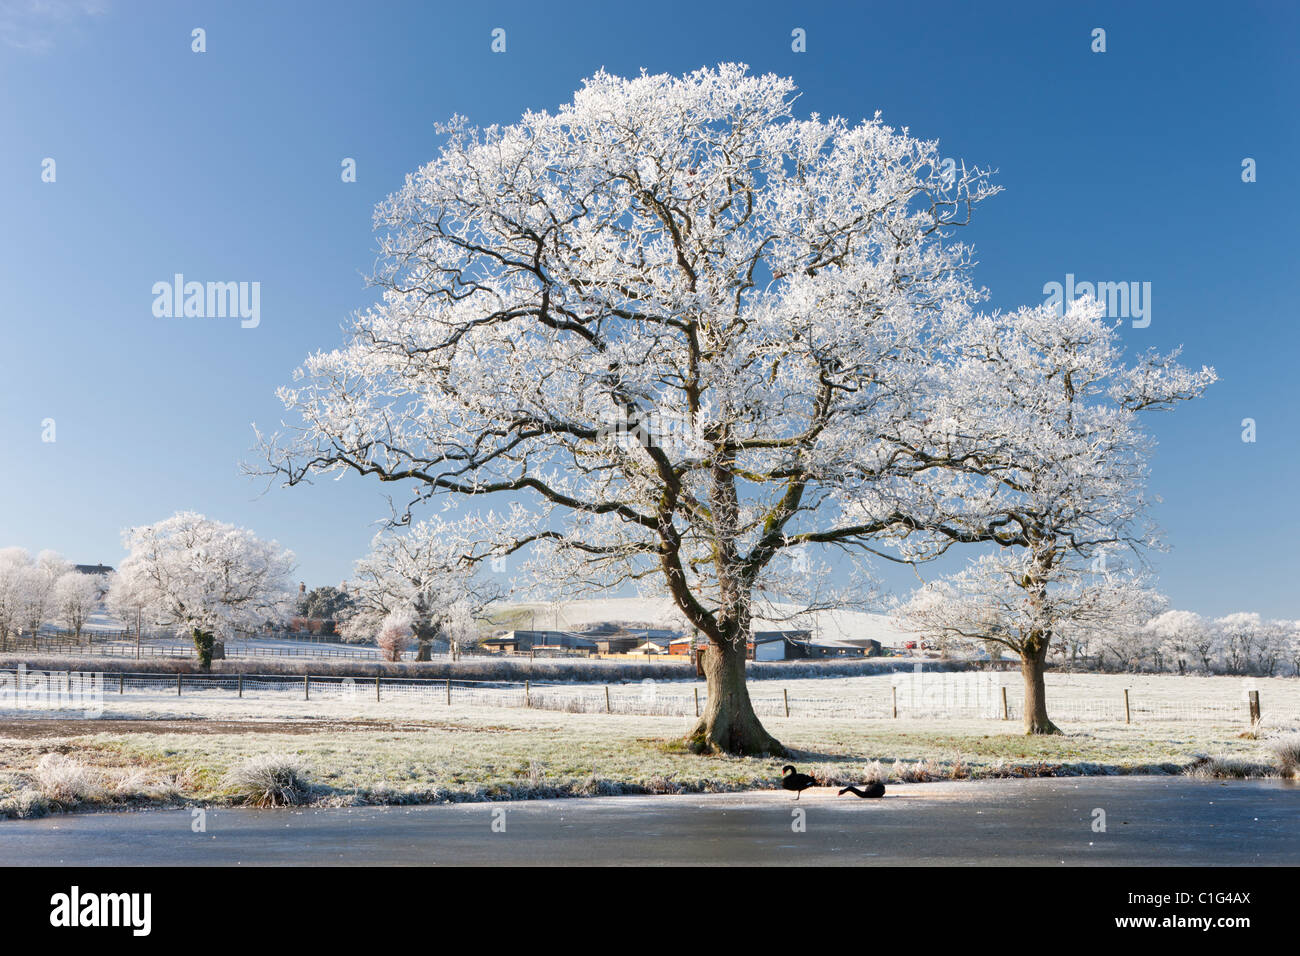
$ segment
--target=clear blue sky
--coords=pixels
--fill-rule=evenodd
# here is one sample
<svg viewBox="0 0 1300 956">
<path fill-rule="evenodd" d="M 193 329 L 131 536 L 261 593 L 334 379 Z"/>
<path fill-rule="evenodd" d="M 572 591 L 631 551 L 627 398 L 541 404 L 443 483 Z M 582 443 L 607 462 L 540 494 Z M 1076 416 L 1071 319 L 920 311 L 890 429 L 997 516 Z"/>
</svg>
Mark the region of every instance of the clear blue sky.
<svg viewBox="0 0 1300 956">
<path fill-rule="evenodd" d="M 975 275 L 999 308 L 1043 301 L 1043 283 L 1077 279 L 1152 283 L 1151 326 L 1124 332 L 1132 350 L 1185 344 L 1188 363 L 1217 365 L 1222 380 L 1204 400 L 1149 422 L 1160 443 L 1150 482 L 1172 552 L 1154 558 L 1173 605 L 1215 615 L 1237 610 L 1300 618 L 1296 594 L 1297 358 L 1296 294 L 1298 6 L 1290 3 L 855 4 L 725 3 L 217 3 L 0 1 L 0 439 L 0 544 L 55 549 L 80 562 L 121 560 L 120 530 L 189 508 L 247 526 L 294 549 L 309 586 L 344 579 L 387 511 L 380 488 L 355 478 L 270 493 L 238 472 L 252 445 L 251 422 L 273 427 L 281 413 L 273 393 L 308 352 L 337 345 L 345 318 L 372 298 L 363 281 L 373 263 L 372 205 L 436 152 L 434 123 L 460 112 L 478 124 L 511 122 L 526 108 L 555 108 L 594 70 L 680 72 L 730 59 L 795 77 L 803 92 L 799 110 L 861 118 L 881 109 L 887 122 L 941 142 L 944 154 L 997 168 L 1005 193 L 985 204 L 969 232 L 981 260 Z M 151 286 L 179 272 L 193 279 L 261 282 L 261 326 L 243 330 L 236 319 L 155 319 Z M 358 182 L 340 182 L 342 158 L 357 159 Z M 1241 419 L 1257 420 L 1258 442 L 1241 442 Z M 1242 158 L 1257 160 L 1258 182 L 1241 182 Z M 191 53 L 192 28 L 206 29 L 207 53 Z M 1090 52 L 1094 27 L 1107 30 L 1107 53 Z M 506 29 L 506 53 L 490 52 L 492 28 Z M 791 52 L 793 28 L 807 30 L 807 53 Z M 41 182 L 43 158 L 56 160 L 57 182 Z M 41 442 L 44 418 L 56 420 L 56 442 Z"/>
</svg>

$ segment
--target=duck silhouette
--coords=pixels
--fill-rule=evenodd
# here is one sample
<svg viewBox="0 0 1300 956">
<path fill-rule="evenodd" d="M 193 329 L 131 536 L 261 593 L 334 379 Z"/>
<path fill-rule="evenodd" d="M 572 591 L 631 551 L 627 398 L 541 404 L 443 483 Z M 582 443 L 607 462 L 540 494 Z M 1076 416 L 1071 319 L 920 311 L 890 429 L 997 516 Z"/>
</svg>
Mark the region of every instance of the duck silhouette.
<svg viewBox="0 0 1300 956">
<path fill-rule="evenodd" d="M 816 786 L 816 781 L 809 775 L 797 772 L 795 766 L 787 765 L 782 768 L 782 788 L 796 793 L 796 801 L 803 790 Z"/>
<path fill-rule="evenodd" d="M 885 785 L 881 781 L 876 781 L 866 785 L 864 789 L 860 789 L 852 785 L 847 786 L 839 791 L 837 795 L 842 795 L 850 792 L 860 798 L 880 798 L 884 796 L 885 792 Z"/>
</svg>

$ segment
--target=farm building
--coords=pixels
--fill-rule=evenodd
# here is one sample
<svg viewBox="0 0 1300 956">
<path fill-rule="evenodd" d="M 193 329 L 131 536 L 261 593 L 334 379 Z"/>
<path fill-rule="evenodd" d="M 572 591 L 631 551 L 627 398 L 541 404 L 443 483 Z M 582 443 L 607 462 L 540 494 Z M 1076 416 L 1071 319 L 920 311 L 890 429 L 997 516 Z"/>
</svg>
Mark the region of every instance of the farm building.
<svg viewBox="0 0 1300 956">
<path fill-rule="evenodd" d="M 682 635 L 673 638 L 668 642 L 669 653 L 684 656 L 691 654 L 693 650 L 696 646 L 702 646 L 708 642 L 704 638 L 693 635 Z"/>
<path fill-rule="evenodd" d="M 754 631 L 747 645 L 747 656 L 750 660 L 763 661 L 775 661 L 797 659 L 809 656 L 806 647 L 811 638 L 810 632 L 803 630 L 791 630 L 789 631 Z M 695 639 L 684 637 L 672 641 L 669 646 L 671 654 L 688 654 L 708 647 L 708 640 L 702 636 Z"/>
<path fill-rule="evenodd" d="M 667 642 L 656 642 L 652 640 L 647 640 L 637 646 L 629 653 L 648 655 L 652 655 L 665 654 L 669 653 L 669 646 Z"/>
<path fill-rule="evenodd" d="M 669 642 L 678 635 L 674 630 L 621 626 L 616 624 L 609 623 L 595 626 L 582 632 L 578 636 L 593 641 L 599 654 L 645 653 L 643 645 L 649 642 L 663 649 L 651 653 L 667 653 Z"/>
<path fill-rule="evenodd" d="M 792 630 L 788 631 L 754 631 L 748 646 L 749 658 L 756 661 L 775 661 L 797 659 L 807 657 L 807 646 L 811 639 L 811 632 L 804 630 Z"/>
<path fill-rule="evenodd" d="M 570 651 L 590 653 L 597 651 L 597 643 L 588 636 L 566 631 L 544 630 L 515 630 L 482 642 L 481 647 L 488 652 L 507 653 L 553 652 Z"/>
<path fill-rule="evenodd" d="M 819 640 L 806 630 L 785 630 L 781 631 L 755 631 L 747 649 L 749 659 L 760 661 L 804 659 L 847 658 L 878 656 L 883 652 L 879 641 L 864 639 L 859 641 L 837 640 Z M 707 640 L 701 637 L 683 636 L 673 639 L 669 644 L 669 654 L 690 655 L 695 649 L 707 646 Z"/>
<path fill-rule="evenodd" d="M 611 622 L 602 622 L 587 627 L 580 633 L 583 637 L 594 642 L 598 654 L 614 654 L 625 653 L 634 649 L 637 643 L 637 637 L 625 630 L 621 625 Z"/>
<path fill-rule="evenodd" d="M 823 640 L 813 639 L 804 644 L 804 656 L 815 659 L 832 658 L 856 658 L 882 656 L 883 650 L 881 643 L 873 639 L 852 640 Z"/>
</svg>

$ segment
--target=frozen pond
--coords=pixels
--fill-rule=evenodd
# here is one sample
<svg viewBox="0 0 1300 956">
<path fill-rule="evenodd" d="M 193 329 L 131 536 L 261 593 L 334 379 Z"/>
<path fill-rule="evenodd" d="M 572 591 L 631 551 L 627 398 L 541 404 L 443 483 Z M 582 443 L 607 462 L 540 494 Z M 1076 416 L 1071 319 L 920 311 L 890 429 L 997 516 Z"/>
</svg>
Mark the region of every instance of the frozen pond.
<svg viewBox="0 0 1300 956">
<path fill-rule="evenodd" d="M 562 864 L 1047 865 L 1297 865 L 1300 857 L 1300 785 L 1283 781 L 1213 782 L 1151 777 L 1111 777 L 920 784 L 892 787 L 882 801 L 836 796 L 834 790 L 810 790 L 796 803 L 782 790 L 737 794 L 599 798 L 409 807 L 285 810 L 208 810 L 199 833 L 191 810 L 62 816 L 0 823 L 0 865 L 205 865 Z"/>
</svg>

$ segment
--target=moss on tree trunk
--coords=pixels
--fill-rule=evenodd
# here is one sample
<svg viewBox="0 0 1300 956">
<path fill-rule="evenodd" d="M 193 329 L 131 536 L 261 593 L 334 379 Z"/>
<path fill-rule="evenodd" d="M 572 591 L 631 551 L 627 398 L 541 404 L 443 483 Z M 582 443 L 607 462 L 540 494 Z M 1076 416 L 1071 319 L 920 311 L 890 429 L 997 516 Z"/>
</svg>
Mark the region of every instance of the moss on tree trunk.
<svg viewBox="0 0 1300 956">
<path fill-rule="evenodd" d="M 200 669 L 206 671 L 210 670 L 215 640 L 214 634 L 195 628 L 192 631 L 192 637 Z"/>
</svg>

